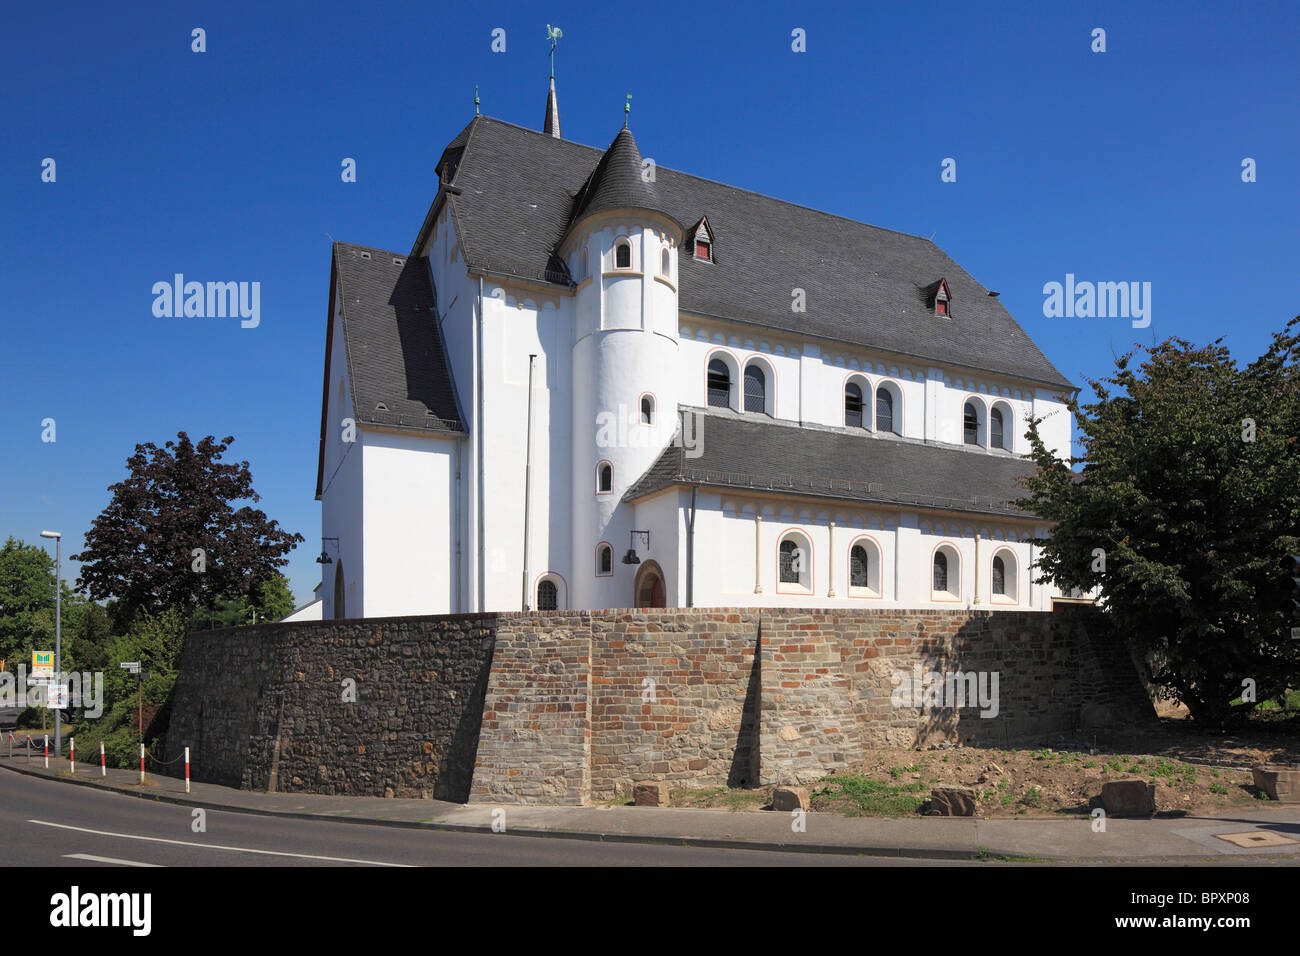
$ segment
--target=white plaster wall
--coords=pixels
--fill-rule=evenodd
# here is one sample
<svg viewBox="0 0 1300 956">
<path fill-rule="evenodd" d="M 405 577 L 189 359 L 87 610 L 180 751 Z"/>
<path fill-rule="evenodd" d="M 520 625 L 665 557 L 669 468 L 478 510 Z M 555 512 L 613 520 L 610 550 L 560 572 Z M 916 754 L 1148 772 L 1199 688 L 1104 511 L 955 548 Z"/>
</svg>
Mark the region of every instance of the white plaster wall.
<svg viewBox="0 0 1300 956">
<path fill-rule="evenodd" d="M 373 617 L 452 612 L 453 496 L 457 446 L 455 439 L 425 435 L 366 430 L 363 443 L 364 501 L 366 519 L 364 616 Z"/>
<path fill-rule="evenodd" d="M 330 381 L 328 386 L 321 498 L 321 548 L 332 562 L 322 566 L 323 617 L 330 620 L 338 616 L 334 605 L 335 575 L 342 565 L 344 574 L 345 614 L 350 617 L 363 617 L 365 571 L 363 547 L 364 507 L 361 438 L 360 429 L 355 430 L 355 441 L 345 443 L 343 425 L 345 419 L 354 419 L 341 316 L 341 296 L 336 294 L 336 311 L 333 317 L 332 350 L 329 363 Z"/>
</svg>

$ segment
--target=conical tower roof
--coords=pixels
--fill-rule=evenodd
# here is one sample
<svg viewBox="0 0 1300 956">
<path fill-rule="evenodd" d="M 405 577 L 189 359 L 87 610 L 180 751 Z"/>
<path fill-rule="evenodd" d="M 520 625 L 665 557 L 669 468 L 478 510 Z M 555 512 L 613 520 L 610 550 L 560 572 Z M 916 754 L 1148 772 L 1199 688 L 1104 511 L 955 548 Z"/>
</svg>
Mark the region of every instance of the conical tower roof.
<svg viewBox="0 0 1300 956">
<path fill-rule="evenodd" d="M 575 198 L 569 225 L 569 231 L 579 221 L 599 212 L 618 209 L 636 209 L 655 213 L 667 219 L 681 229 L 680 223 L 667 212 L 654 181 L 646 177 L 642 155 L 630 130 L 624 126 L 619 132 Z"/>
</svg>

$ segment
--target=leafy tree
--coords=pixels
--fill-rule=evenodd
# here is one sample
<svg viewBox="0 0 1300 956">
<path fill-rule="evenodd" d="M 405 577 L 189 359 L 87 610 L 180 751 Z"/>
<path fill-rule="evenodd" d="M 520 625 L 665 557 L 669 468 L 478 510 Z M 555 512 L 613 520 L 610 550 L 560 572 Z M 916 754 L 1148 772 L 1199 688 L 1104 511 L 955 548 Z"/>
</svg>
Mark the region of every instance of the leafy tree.
<svg viewBox="0 0 1300 956">
<path fill-rule="evenodd" d="M 112 500 L 91 526 L 83 552 L 72 557 L 84 564 L 77 583 L 95 599 L 118 597 L 117 617 L 120 624 L 128 624 L 140 613 L 176 608 L 188 616 L 197 608 L 214 608 L 219 601 L 258 594 L 261 583 L 276 574 L 295 545 L 305 540 L 300 534 L 289 534 L 263 512 L 248 505 L 236 508 L 234 503 L 261 500 L 253 489 L 248 462 L 228 463 L 221 458 L 234 439 L 207 436 L 195 445 L 184 431 L 162 448 L 150 443 L 138 445 L 127 463 L 130 475 L 111 487 Z"/>
<path fill-rule="evenodd" d="M 283 575 L 277 574 L 262 582 L 257 601 L 258 619 L 274 622 L 282 619 L 294 611 L 295 603 L 293 595 L 289 588 L 287 579 Z"/>
<path fill-rule="evenodd" d="M 1176 337 L 1144 350 L 1139 368 L 1132 368 L 1135 351 L 1118 358 L 1113 376 L 1088 382 L 1098 399 L 1090 404 L 1068 401 L 1078 425 L 1083 454 L 1067 463 L 1056 458 L 1042 443 L 1035 420 L 1030 425 L 1031 456 L 1037 467 L 1019 504 L 1054 524 L 1050 538 L 1038 540 L 1040 581 L 1102 592 L 1102 606 L 1119 631 L 1153 663 L 1153 679 L 1173 691 L 1197 720 L 1221 724 L 1300 682 L 1300 643 L 1289 638 L 1295 619 L 1282 562 L 1300 549 L 1300 332 L 1300 316 L 1275 335 L 1268 352 L 1240 370 L 1220 341 L 1199 349 Z M 1235 708 L 1231 702 L 1243 696 L 1244 681 L 1254 681 L 1254 700 Z"/>
<path fill-rule="evenodd" d="M 45 644 L 53 645 L 54 629 L 54 560 L 44 549 L 35 545 L 26 545 L 10 536 L 0 550 L 0 658 L 6 661 L 6 669 L 13 671 L 21 660 L 29 660 L 32 649 L 45 649 Z"/>
</svg>

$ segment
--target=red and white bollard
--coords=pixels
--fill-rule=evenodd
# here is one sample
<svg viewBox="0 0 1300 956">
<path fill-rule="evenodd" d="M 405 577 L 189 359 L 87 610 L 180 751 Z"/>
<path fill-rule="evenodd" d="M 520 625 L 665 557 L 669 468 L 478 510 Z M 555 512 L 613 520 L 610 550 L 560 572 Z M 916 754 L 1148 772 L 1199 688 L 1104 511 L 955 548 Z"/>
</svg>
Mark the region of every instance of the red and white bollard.
<svg viewBox="0 0 1300 956">
<path fill-rule="evenodd" d="M 190 793 L 190 753 L 188 745 L 185 749 L 185 779 L 186 793 Z"/>
<path fill-rule="evenodd" d="M 75 738 L 69 738 L 70 749 L 69 753 L 70 761 L 70 773 L 75 774 Z"/>
<path fill-rule="evenodd" d="M 143 743 L 140 744 L 140 782 L 142 786 L 145 781 L 145 748 Z"/>
<path fill-rule="evenodd" d="M 106 776 L 106 766 L 104 744 L 102 739 L 100 744 L 101 766 L 101 777 Z"/>
<path fill-rule="evenodd" d="M 44 765 L 47 770 L 49 766 L 49 754 L 48 735 L 45 735 L 44 740 Z"/>
</svg>

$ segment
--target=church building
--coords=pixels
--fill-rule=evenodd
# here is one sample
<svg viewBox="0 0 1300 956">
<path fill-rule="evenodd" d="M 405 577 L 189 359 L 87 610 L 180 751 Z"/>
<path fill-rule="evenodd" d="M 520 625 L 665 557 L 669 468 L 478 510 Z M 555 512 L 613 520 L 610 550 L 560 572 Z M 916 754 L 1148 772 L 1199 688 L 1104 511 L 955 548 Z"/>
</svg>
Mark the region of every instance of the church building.
<svg viewBox="0 0 1300 956">
<path fill-rule="evenodd" d="M 326 619 L 488 611 L 681 606 L 881 607 L 1049 610 L 1060 591 L 1032 581 L 1033 537 L 1047 536 L 1045 523 L 1015 507 L 1019 477 L 1029 472 L 1027 422 L 1037 416 L 1046 446 L 1063 459 L 1070 454 L 1071 418 L 1064 397 L 1076 392 L 991 292 L 929 240 L 844 219 L 649 163 L 625 122 L 604 150 L 562 139 L 553 78 L 542 131 L 478 115 L 448 143 L 436 166 L 437 192 L 408 252 L 333 243 L 317 484 L 322 510 L 323 615 Z"/>
</svg>

